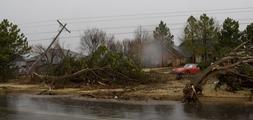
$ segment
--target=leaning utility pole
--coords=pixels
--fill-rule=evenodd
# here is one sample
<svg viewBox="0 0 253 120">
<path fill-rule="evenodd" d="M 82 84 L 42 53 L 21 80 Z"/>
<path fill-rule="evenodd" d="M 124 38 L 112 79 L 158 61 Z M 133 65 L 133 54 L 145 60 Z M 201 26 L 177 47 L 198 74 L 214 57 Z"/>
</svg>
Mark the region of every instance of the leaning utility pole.
<svg viewBox="0 0 253 120">
<path fill-rule="evenodd" d="M 29 68 L 27 73 L 29 74 L 33 74 L 32 73 L 34 70 L 39 61 L 46 55 L 48 51 L 57 39 L 59 37 L 63 30 L 65 30 L 70 33 L 70 29 L 69 31 L 66 27 L 67 24 L 65 22 L 64 26 L 58 19 L 57 21 L 60 25 L 62 27 L 60 31 L 58 33 L 54 38 L 53 40 L 43 54 L 32 64 L 30 68 Z"/>
</svg>

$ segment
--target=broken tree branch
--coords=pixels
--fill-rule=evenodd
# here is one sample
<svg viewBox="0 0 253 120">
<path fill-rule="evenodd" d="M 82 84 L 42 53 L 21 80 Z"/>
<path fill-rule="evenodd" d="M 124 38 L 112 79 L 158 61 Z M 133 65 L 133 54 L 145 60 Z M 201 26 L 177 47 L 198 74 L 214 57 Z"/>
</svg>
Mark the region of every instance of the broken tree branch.
<svg viewBox="0 0 253 120">
<path fill-rule="evenodd" d="M 190 101 L 194 99 L 193 98 L 192 95 L 190 95 L 191 97 L 189 98 L 189 94 L 190 94 L 194 94 L 196 92 L 200 92 L 202 91 L 202 87 L 206 82 L 207 81 L 206 79 L 209 75 L 213 74 L 217 74 L 221 72 L 223 72 L 223 74 L 227 74 L 230 69 L 237 69 L 237 66 L 244 64 L 253 63 L 253 51 L 248 49 L 248 48 L 252 49 L 252 44 L 246 44 L 250 41 L 246 41 L 236 47 L 230 52 L 225 56 L 221 58 L 220 59 L 209 66 L 202 72 L 199 75 L 198 73 L 197 79 L 193 80 L 192 80 L 190 84 L 194 86 L 196 90 L 196 91 L 189 87 L 189 85 L 186 85 L 184 89 L 184 98 L 190 100 Z M 252 77 L 250 76 L 242 75 L 239 73 L 231 72 L 230 70 L 230 74 L 231 73 L 244 78 L 248 80 L 252 80 Z"/>
<path fill-rule="evenodd" d="M 81 75 L 84 73 L 97 70 L 103 70 L 109 67 L 103 67 L 101 68 L 92 68 L 88 69 L 87 67 L 87 69 L 83 69 L 72 74 L 61 76 L 52 76 L 40 75 L 36 73 L 33 73 L 33 75 L 41 79 L 41 80 L 45 80 L 47 82 L 51 81 L 55 82 L 61 80 L 68 79 L 80 76 Z"/>
</svg>

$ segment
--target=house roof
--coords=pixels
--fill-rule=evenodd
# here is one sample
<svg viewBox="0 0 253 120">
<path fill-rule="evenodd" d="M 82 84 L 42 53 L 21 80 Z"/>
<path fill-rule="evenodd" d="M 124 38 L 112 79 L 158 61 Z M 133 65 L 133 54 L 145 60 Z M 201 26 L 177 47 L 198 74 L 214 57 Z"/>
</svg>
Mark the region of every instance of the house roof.
<svg viewBox="0 0 253 120">
<path fill-rule="evenodd" d="M 166 51 L 172 56 L 170 57 L 179 58 L 186 58 L 191 57 L 191 54 L 190 54 L 183 48 L 179 46 L 173 46 L 168 48 L 166 47 L 167 48 L 162 48 L 161 47 L 162 51 Z M 154 44 L 156 46 L 160 46 L 160 42 L 159 44 L 158 42 L 154 40 L 149 40 L 151 41 L 145 41 L 145 44 Z"/>
<path fill-rule="evenodd" d="M 175 48 L 175 46 L 171 47 L 169 47 L 168 50 L 168 52 L 172 55 L 177 58 L 184 58 L 184 55 Z"/>
<path fill-rule="evenodd" d="M 180 46 L 174 46 L 173 48 L 180 54 L 184 57 L 188 58 L 192 56 L 190 52 L 187 51 L 184 47 Z"/>
<path fill-rule="evenodd" d="M 82 55 L 76 52 L 70 50 L 64 49 L 54 48 L 50 48 L 52 49 L 49 49 L 48 53 L 53 52 L 57 52 L 57 55 L 64 56 L 71 55 L 69 56 L 74 56 L 78 58 L 82 57 Z M 28 61 L 35 61 L 40 55 L 41 54 L 34 53 L 31 53 L 24 55 L 25 60 Z"/>
<path fill-rule="evenodd" d="M 37 58 L 39 54 L 33 53 L 28 53 L 21 56 L 23 57 L 25 61 L 35 61 Z"/>
</svg>

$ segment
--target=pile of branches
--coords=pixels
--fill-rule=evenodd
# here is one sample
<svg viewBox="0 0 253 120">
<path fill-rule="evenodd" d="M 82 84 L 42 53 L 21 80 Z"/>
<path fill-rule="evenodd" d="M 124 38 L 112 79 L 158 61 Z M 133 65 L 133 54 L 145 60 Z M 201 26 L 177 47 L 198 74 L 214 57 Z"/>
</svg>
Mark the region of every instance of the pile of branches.
<svg viewBox="0 0 253 120">
<path fill-rule="evenodd" d="M 217 74 L 218 82 L 215 87 L 215 91 L 216 90 L 222 86 L 225 85 L 227 86 L 226 90 L 231 92 L 235 92 L 239 90 L 241 90 L 245 88 L 248 89 L 252 89 L 253 91 L 253 74 L 249 72 L 252 71 L 253 71 L 253 65 L 247 64 L 242 64 L 244 65 L 240 65 L 237 69 L 226 71 L 228 72 L 222 73 Z M 244 69 L 248 67 L 251 67 L 247 69 Z"/>
<path fill-rule="evenodd" d="M 191 82 L 185 86 L 184 90 L 184 101 L 187 102 L 198 102 L 198 96 L 202 94 L 202 86 L 207 82 L 206 78 L 210 75 L 217 75 L 219 80 L 220 80 L 217 87 L 219 87 L 219 85 L 226 84 L 231 87 L 232 90 L 236 90 L 240 88 L 247 87 L 245 88 L 253 89 L 252 82 L 253 84 L 253 78 L 252 74 L 246 74 L 251 70 L 241 70 L 242 66 L 246 65 L 252 67 L 253 61 L 253 46 L 251 42 L 247 41 L 241 44 L 235 48 L 229 53 L 209 66 L 202 72 L 195 77 L 195 79 L 191 80 Z"/>
<path fill-rule="evenodd" d="M 79 87 L 81 85 L 91 85 L 98 84 L 102 85 L 119 84 L 123 85 L 130 84 L 134 84 L 142 81 L 144 74 L 141 69 L 140 65 L 136 64 L 133 60 L 125 56 L 121 53 L 113 52 L 109 50 L 105 47 L 101 45 L 95 52 L 90 55 L 82 58 L 78 58 L 70 56 L 66 56 L 63 60 L 62 63 L 51 69 L 47 69 L 46 73 L 42 74 L 34 73 L 33 76 L 34 80 L 45 83 L 52 88 L 56 88 L 65 87 L 70 85 Z"/>
</svg>

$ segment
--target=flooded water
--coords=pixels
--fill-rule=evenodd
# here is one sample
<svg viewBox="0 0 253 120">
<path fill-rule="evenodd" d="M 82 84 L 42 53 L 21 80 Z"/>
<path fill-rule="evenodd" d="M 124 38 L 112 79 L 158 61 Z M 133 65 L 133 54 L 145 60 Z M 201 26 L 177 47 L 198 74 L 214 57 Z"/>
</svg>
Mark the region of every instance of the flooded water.
<svg viewBox="0 0 253 120">
<path fill-rule="evenodd" d="M 108 102 L 102 102 L 86 101 L 76 100 L 65 98 L 54 98 L 42 97 L 26 95 L 21 95 L 17 96 L 0 96 L 0 120 L 253 120 L 253 105 L 237 104 L 212 104 L 203 104 L 199 106 L 195 106 L 183 104 L 179 102 L 171 102 L 159 104 L 151 104 L 147 103 L 137 104 L 128 104 Z"/>
</svg>

